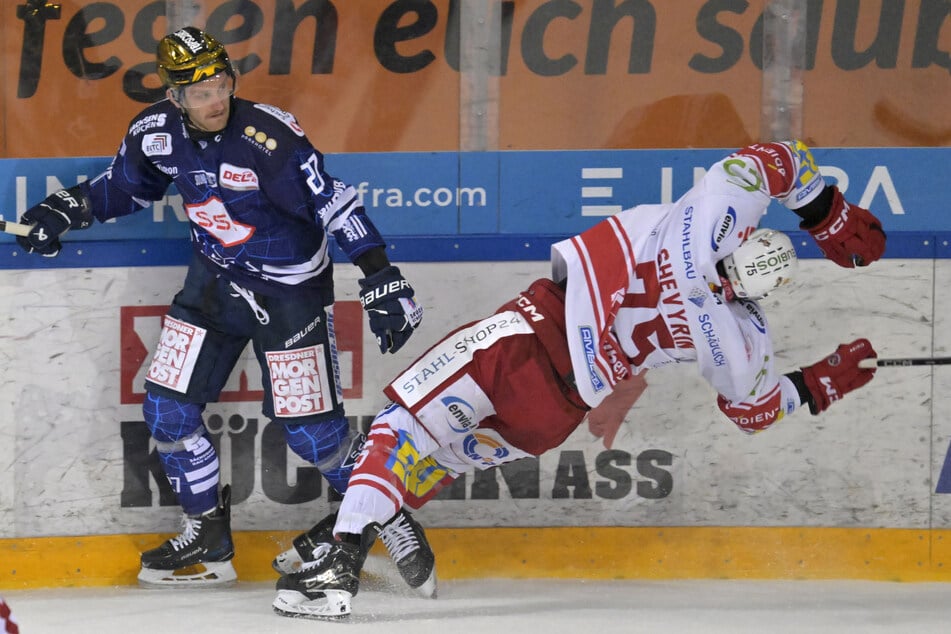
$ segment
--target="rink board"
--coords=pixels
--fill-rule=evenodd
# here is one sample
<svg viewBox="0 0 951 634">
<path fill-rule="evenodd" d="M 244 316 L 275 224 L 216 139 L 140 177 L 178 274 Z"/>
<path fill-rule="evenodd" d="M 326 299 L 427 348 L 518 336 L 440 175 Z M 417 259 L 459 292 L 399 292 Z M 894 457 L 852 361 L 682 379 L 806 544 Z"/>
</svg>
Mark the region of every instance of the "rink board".
<svg viewBox="0 0 951 634">
<path fill-rule="evenodd" d="M 522 461 L 466 479 L 417 514 L 427 528 L 488 528 L 500 526 L 782 526 L 925 529 L 951 529 L 948 453 L 951 436 L 951 367 L 881 369 L 873 382 L 815 418 L 802 411 L 758 435 L 744 435 L 717 410 L 714 393 L 691 366 L 669 366 L 646 373 L 647 389 L 609 437 L 583 423 L 561 446 L 532 461 Z M 142 418 L 142 381 L 167 303 L 182 282 L 182 266 L 12 271 L 0 276 L 0 294 L 13 299 L 5 306 L 5 379 L 0 388 L 0 538 L 149 533 L 177 529 L 181 513 L 160 470 Z M 786 371 L 822 358 L 842 342 L 867 336 L 882 356 L 946 356 L 951 348 L 951 298 L 941 290 L 951 286 L 951 260 L 885 260 L 863 271 L 846 271 L 825 260 L 804 260 L 798 285 L 766 299 L 779 369 Z M 451 327 L 490 313 L 549 270 L 543 262 L 412 263 L 401 265 L 426 309 L 422 327 L 398 355 L 380 356 L 355 297 L 356 267 L 338 267 L 337 331 L 348 416 L 363 426 L 387 403 L 381 388 Z M 233 485 L 233 528 L 238 531 L 292 530 L 312 525 L 333 505 L 315 469 L 286 450 L 281 427 L 262 419 L 260 372 L 249 352 L 217 403 L 206 410 L 206 424 L 219 445 L 223 480 Z"/>
<path fill-rule="evenodd" d="M 441 580 L 476 578 L 665 579 L 858 579 L 874 581 L 951 581 L 951 530 L 925 531 L 908 529 L 703 527 L 638 528 L 634 527 L 431 529 L 427 534 L 437 558 L 437 574 Z M 138 534 L 128 535 L 10 539 L 0 540 L 0 589 L 128 585 L 135 585 L 140 551 L 153 547 L 170 535 Z M 269 564 L 277 552 L 290 547 L 295 532 L 235 532 L 236 557 L 233 562 L 240 581 L 264 581 L 278 577 Z M 377 543 L 373 552 L 385 558 L 385 549 Z"/>
<path fill-rule="evenodd" d="M 754 437 L 741 433 L 717 411 L 713 394 L 690 367 L 666 367 L 647 374 L 648 387 L 608 441 L 583 424 L 562 446 L 541 457 L 467 479 L 416 513 L 429 532 L 445 578 L 488 575 L 630 577 L 734 577 L 904 579 L 945 579 L 951 511 L 947 490 L 950 423 L 943 414 L 951 404 L 951 371 L 942 367 L 881 370 L 873 383 L 815 418 L 803 411 Z M 6 377 L 0 388 L 4 424 L 0 432 L 0 586 L 134 582 L 139 553 L 178 529 L 180 512 L 161 477 L 148 469 L 150 448 L 141 418 L 141 376 L 164 306 L 181 283 L 182 267 L 13 271 L 0 277 L 0 294 L 17 298 L 6 307 Z M 818 360 L 842 341 L 866 335 L 884 356 L 947 355 L 951 336 L 948 325 L 951 261 L 892 259 L 853 273 L 821 260 L 804 260 L 799 285 L 764 301 L 772 326 L 778 364 L 783 369 Z M 220 444 L 223 480 L 234 487 L 233 527 L 237 534 L 239 572 L 248 580 L 270 578 L 268 562 L 292 536 L 321 517 L 334 505 L 311 467 L 280 449 L 275 429 L 260 418 L 257 366 L 249 357 L 221 402 L 209 407 L 207 421 Z M 344 265 L 338 271 L 341 360 L 349 414 L 363 425 L 385 404 L 379 388 L 449 328 L 494 310 L 548 270 L 545 262 L 401 264 L 427 309 L 424 325 L 399 356 L 379 357 L 355 298 L 357 271 Z"/>
</svg>

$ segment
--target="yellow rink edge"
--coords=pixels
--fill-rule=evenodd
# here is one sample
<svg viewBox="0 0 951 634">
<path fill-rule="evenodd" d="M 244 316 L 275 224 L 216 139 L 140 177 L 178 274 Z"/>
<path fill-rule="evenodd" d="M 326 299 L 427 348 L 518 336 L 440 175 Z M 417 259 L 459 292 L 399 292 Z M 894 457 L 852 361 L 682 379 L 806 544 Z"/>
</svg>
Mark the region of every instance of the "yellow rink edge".
<svg viewBox="0 0 951 634">
<path fill-rule="evenodd" d="M 772 527 L 562 527 L 554 528 L 433 528 L 426 531 L 437 558 L 439 579 L 481 578 L 674 579 L 855 579 L 881 581 L 951 581 L 951 530 L 872 528 Z M 0 539 L 0 590 L 48 587 L 135 585 L 140 551 L 158 546 L 169 534 L 125 534 L 121 535 Z M 240 581 L 261 581 L 277 579 L 269 564 L 275 555 L 289 546 L 296 532 L 252 531 L 234 533 L 236 552 L 234 563 Z"/>
</svg>

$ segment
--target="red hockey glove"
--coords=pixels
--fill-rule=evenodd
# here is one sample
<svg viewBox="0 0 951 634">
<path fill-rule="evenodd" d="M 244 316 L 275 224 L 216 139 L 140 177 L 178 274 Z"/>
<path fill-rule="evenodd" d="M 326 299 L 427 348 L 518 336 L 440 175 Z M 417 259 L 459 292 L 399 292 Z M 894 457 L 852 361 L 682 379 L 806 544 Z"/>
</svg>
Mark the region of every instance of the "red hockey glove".
<svg viewBox="0 0 951 634">
<path fill-rule="evenodd" d="M 881 257 L 885 248 L 886 236 L 878 219 L 866 209 L 847 203 L 838 188 L 833 186 L 834 194 L 829 213 L 818 225 L 811 227 L 800 224 L 800 229 L 808 230 L 816 241 L 826 258 L 845 268 L 868 265 Z"/>
<path fill-rule="evenodd" d="M 835 352 L 814 365 L 802 368 L 804 382 L 811 396 L 809 403 L 810 410 L 813 415 L 823 412 L 834 402 L 841 399 L 845 394 L 863 386 L 872 379 L 876 370 L 875 368 L 866 369 L 857 367 L 861 359 L 878 357 L 868 340 L 863 338 L 848 344 L 840 344 Z"/>
</svg>

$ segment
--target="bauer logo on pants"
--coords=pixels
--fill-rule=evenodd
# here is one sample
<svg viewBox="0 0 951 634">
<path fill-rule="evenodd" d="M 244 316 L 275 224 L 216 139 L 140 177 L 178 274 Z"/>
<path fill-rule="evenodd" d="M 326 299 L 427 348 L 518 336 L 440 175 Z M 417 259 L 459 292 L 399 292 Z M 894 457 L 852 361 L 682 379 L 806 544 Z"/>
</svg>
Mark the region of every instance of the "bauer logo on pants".
<svg viewBox="0 0 951 634">
<path fill-rule="evenodd" d="M 192 373 L 206 334 L 206 330 L 165 315 L 160 339 L 147 374 L 147 380 L 184 394 L 187 390 Z"/>
<path fill-rule="evenodd" d="M 319 345 L 288 351 L 265 352 L 270 374 L 275 417 L 292 417 L 329 411 L 333 406 L 329 385 L 327 381 L 327 371 L 324 353 L 324 345 Z"/>
</svg>

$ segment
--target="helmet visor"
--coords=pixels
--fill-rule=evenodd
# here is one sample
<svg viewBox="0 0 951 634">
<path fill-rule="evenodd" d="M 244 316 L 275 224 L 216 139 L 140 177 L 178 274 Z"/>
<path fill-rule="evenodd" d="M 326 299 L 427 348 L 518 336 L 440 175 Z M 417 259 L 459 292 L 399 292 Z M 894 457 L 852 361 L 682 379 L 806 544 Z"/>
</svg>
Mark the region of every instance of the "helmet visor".
<svg viewBox="0 0 951 634">
<path fill-rule="evenodd" d="M 210 78 L 197 83 L 174 88 L 176 100 L 184 107 L 190 109 L 201 108 L 227 99 L 234 94 L 236 87 L 236 78 L 227 73 L 220 73 Z"/>
</svg>

